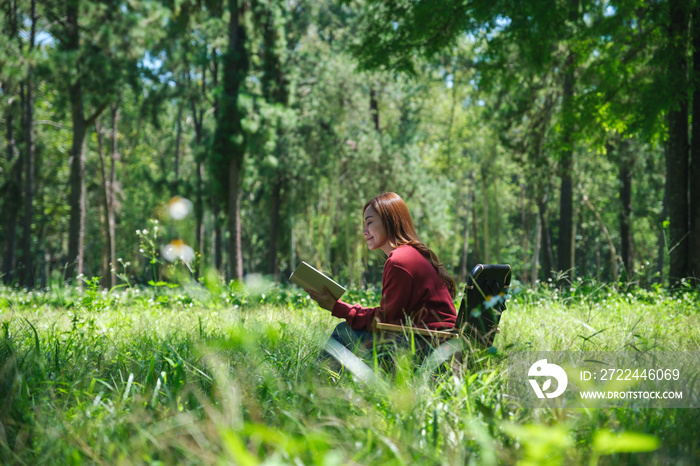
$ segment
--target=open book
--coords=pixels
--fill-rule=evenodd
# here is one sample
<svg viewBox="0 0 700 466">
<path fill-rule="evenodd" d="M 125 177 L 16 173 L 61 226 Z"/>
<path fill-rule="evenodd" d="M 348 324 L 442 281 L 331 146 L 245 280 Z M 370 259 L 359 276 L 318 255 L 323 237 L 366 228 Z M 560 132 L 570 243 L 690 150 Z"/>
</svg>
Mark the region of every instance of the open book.
<svg viewBox="0 0 700 466">
<path fill-rule="evenodd" d="M 323 292 L 323 286 L 326 286 L 333 296 L 338 299 L 344 294 L 345 288 L 340 285 L 329 277 L 316 269 L 307 263 L 302 261 L 290 277 L 290 281 L 305 289 L 311 289 L 319 292 Z"/>
</svg>

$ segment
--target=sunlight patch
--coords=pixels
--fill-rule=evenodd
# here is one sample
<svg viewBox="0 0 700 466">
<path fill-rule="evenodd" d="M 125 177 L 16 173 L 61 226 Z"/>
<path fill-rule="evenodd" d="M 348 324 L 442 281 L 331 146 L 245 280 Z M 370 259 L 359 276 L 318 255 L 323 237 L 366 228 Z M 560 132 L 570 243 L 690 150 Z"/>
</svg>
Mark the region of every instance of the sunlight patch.
<svg viewBox="0 0 700 466">
<path fill-rule="evenodd" d="M 191 211 L 193 206 L 192 202 L 185 198 L 180 196 L 173 196 L 168 202 L 166 209 L 168 214 L 172 219 L 177 220 L 182 220 L 188 216 Z"/>
<path fill-rule="evenodd" d="M 194 250 L 181 239 L 175 239 L 161 248 L 161 254 L 167 261 L 172 262 L 179 260 L 189 264 L 194 260 L 195 254 Z"/>
</svg>

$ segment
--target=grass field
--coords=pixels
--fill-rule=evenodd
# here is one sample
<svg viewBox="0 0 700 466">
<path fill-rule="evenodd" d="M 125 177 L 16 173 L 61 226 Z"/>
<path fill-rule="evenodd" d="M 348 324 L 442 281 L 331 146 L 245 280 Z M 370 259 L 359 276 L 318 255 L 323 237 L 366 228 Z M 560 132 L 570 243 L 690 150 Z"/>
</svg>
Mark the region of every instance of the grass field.
<svg viewBox="0 0 700 466">
<path fill-rule="evenodd" d="M 0 288 L 0 462 L 4 464 L 415 464 L 700 464 L 700 420 L 696 409 L 522 409 L 504 403 L 508 352 L 521 350 L 700 351 L 700 296 L 694 290 L 672 295 L 662 290 L 619 291 L 593 283 L 580 283 L 562 292 L 546 286 L 537 291 L 523 290 L 514 294 L 503 317 L 495 355 L 484 351 L 469 354 L 462 366 L 432 375 L 415 370 L 409 355 L 399 356 L 396 370 L 366 384 L 347 372 L 336 381 L 314 361 L 337 321 L 294 290 L 276 287 L 249 291 L 239 286 L 129 288 L 109 293 L 100 292 L 92 281 L 83 292 L 58 286 L 42 292 Z M 378 302 L 378 292 L 371 290 L 350 295 L 352 301 Z"/>
</svg>

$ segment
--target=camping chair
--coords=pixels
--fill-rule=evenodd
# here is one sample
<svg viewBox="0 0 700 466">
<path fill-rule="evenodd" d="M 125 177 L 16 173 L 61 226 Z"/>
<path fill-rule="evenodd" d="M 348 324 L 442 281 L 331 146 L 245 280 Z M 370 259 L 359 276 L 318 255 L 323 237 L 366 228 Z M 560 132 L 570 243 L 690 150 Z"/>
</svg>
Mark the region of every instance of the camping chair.
<svg viewBox="0 0 700 466">
<path fill-rule="evenodd" d="M 436 367 L 457 352 L 473 347 L 473 341 L 485 348 L 492 347 L 502 312 L 506 309 L 506 296 L 511 280 L 511 265 L 486 265 L 478 264 L 472 270 L 468 278 L 454 328 L 450 330 L 436 330 L 383 323 L 377 323 L 377 329 L 386 332 L 400 332 L 404 334 L 412 333 L 429 339 L 437 349 L 424 361 L 423 366 Z"/>
</svg>

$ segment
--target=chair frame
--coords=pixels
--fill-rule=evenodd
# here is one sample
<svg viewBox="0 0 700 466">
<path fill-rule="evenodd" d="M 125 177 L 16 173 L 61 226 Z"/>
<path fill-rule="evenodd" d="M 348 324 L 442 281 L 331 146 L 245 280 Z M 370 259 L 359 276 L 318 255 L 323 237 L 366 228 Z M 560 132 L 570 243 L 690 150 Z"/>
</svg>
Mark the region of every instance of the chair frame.
<svg viewBox="0 0 700 466">
<path fill-rule="evenodd" d="M 502 312 L 506 310 L 506 297 L 511 281 L 511 266 L 506 264 L 477 264 L 472 270 L 467 281 L 454 328 L 449 330 L 433 330 L 416 327 L 384 323 L 377 323 L 376 328 L 381 331 L 392 332 L 411 333 L 428 337 L 438 342 L 442 342 L 455 339 L 476 340 L 483 346 L 487 348 L 492 347 Z"/>
</svg>

